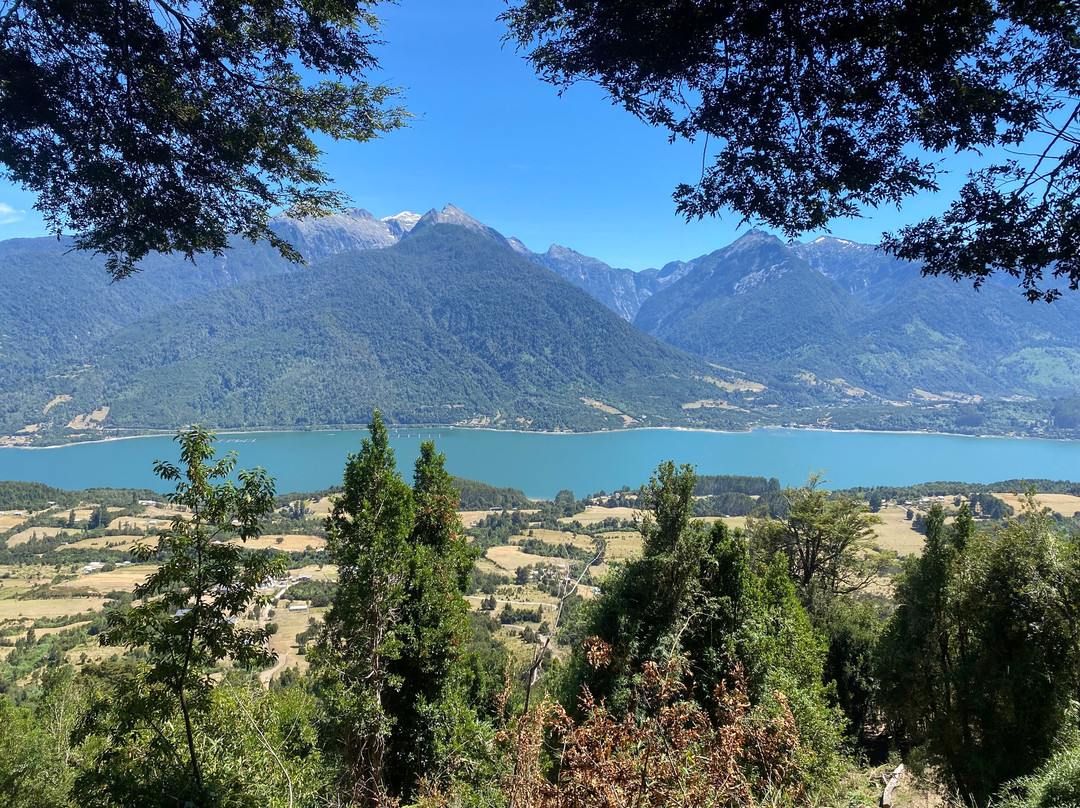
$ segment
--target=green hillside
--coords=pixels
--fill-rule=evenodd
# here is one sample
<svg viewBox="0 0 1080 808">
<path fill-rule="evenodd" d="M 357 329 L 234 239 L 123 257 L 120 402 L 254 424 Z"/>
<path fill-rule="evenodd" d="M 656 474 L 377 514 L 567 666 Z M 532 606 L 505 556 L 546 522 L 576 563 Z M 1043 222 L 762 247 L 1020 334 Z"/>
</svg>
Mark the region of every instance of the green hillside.
<svg viewBox="0 0 1080 808">
<path fill-rule="evenodd" d="M 1071 299 L 1034 307 L 1007 285 L 991 281 L 978 292 L 945 279 L 922 277 L 915 266 L 892 259 L 871 247 L 837 239 L 819 239 L 809 244 L 793 245 L 754 231 L 728 247 L 696 260 L 688 274 L 644 302 L 634 324 L 672 345 L 753 375 L 770 385 L 761 402 L 792 406 L 880 403 L 903 404 L 928 400 L 1000 398 L 1053 398 L 1080 393 L 1080 305 Z"/>
<path fill-rule="evenodd" d="M 72 395 L 72 400 L 56 406 L 57 420 L 108 405 L 107 427 L 171 429 L 195 421 L 219 428 L 364 423 L 376 406 L 394 423 L 476 423 L 537 429 L 617 427 L 626 424 L 623 412 L 640 424 L 682 424 L 688 421 L 681 404 L 716 395 L 716 386 L 696 378 L 712 371 L 705 363 L 649 338 L 574 286 L 519 256 L 490 236 L 447 225 L 426 226 L 391 248 L 343 254 L 308 268 L 233 285 L 147 315 L 98 341 L 83 365 L 38 384 L 31 403 L 13 419 L 26 418 L 55 395 Z"/>
</svg>

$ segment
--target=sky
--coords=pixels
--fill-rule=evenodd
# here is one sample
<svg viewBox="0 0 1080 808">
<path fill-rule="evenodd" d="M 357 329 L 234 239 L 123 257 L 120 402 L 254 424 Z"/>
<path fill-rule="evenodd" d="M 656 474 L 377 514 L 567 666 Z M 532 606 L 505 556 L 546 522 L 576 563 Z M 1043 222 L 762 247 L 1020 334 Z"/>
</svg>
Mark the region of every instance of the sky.
<svg viewBox="0 0 1080 808">
<path fill-rule="evenodd" d="M 381 217 L 408 210 L 420 213 L 452 203 L 503 234 L 520 238 L 531 250 L 542 252 L 555 242 L 617 266 L 638 270 L 697 257 L 729 244 L 748 228 L 734 215 L 687 223 L 676 214 L 671 194 L 679 182 L 693 182 L 701 171 L 702 151 L 698 144 L 669 143 L 666 132 L 647 126 L 609 102 L 600 89 L 590 84 L 577 84 L 560 97 L 555 87 L 541 82 L 514 47 L 501 43 L 506 27 L 496 19 L 506 8 L 505 0 L 403 0 L 399 5 L 380 4 L 385 44 L 377 49 L 382 69 L 370 78 L 405 90 L 404 104 L 413 115 L 409 127 L 368 143 L 321 141 L 326 169 L 353 204 Z M 901 213 L 892 208 L 872 212 L 864 219 L 835 222 L 833 235 L 875 244 L 883 232 L 944 208 L 946 196 L 914 198 Z M 40 216 L 33 210 L 34 196 L 0 179 L 0 239 L 47 234 Z"/>
</svg>

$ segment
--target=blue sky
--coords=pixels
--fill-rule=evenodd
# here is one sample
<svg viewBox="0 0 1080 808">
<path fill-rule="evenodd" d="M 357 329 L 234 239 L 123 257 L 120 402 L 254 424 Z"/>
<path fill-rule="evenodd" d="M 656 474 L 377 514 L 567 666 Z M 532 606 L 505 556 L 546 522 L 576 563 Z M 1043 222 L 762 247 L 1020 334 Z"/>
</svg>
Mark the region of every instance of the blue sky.
<svg viewBox="0 0 1080 808">
<path fill-rule="evenodd" d="M 380 6 L 386 44 L 378 50 L 383 69 L 377 80 L 406 88 L 405 104 L 414 115 L 409 128 L 367 144 L 324 142 L 326 167 L 355 205 L 382 217 L 408 209 L 420 213 L 450 202 L 508 236 L 516 236 L 537 252 L 556 242 L 618 266 L 641 269 L 704 254 L 730 243 L 740 232 L 737 215 L 686 224 L 675 212 L 671 194 L 678 182 L 693 182 L 703 160 L 700 146 L 685 143 L 669 144 L 665 132 L 648 127 L 609 103 L 597 87 L 576 85 L 560 98 L 553 86 L 540 82 L 518 53 L 500 42 L 505 29 L 495 18 L 506 8 L 504 0 L 404 0 L 398 5 Z M 883 231 L 944 208 L 944 197 L 914 199 L 900 215 L 893 209 L 876 211 L 865 219 L 835 222 L 834 235 L 875 243 Z M 34 196 L 0 180 L 0 238 L 45 235 L 44 225 L 32 208 Z"/>
</svg>

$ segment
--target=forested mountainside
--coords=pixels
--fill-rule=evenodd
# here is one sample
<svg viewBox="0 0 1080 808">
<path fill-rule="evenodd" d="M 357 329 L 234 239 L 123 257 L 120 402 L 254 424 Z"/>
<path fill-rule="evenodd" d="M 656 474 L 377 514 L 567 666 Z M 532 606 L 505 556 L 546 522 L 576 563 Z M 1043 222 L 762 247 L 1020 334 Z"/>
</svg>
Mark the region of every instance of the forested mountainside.
<svg viewBox="0 0 1080 808">
<path fill-rule="evenodd" d="M 108 283 L 103 260 L 73 249 L 71 241 L 42 238 L 0 241 L 0 379 L 12 381 L 0 385 L 3 390 L 55 372 L 57 364 L 82 362 L 95 341 L 152 313 L 210 292 L 249 280 L 293 271 L 299 267 L 283 260 L 277 250 L 264 243 L 237 242 L 220 256 L 202 255 L 193 263 L 176 256 L 154 255 L 144 262 L 144 269 L 120 283 Z M 385 247 L 395 243 L 416 221 L 406 218 L 404 229 L 397 216 L 380 220 L 365 211 L 355 209 L 316 220 L 297 221 L 280 216 L 273 224 L 275 231 L 292 242 L 309 263 L 349 250 Z"/>
<path fill-rule="evenodd" d="M 100 262 L 51 239 L 0 242 L 0 431 L 24 442 L 67 440 L 112 429 L 170 429 L 196 420 L 224 428 L 362 424 L 376 405 L 396 423 L 466 423 L 537 429 L 590 429 L 650 425 L 726 428 L 793 424 L 992 433 L 1069 435 L 1080 426 L 1080 334 L 1076 301 L 1033 306 L 1005 284 L 989 283 L 978 293 L 944 280 L 922 278 L 916 267 L 890 259 L 871 247 L 837 239 L 790 245 L 756 231 L 707 256 L 637 273 L 616 269 L 557 245 L 538 255 L 450 205 L 421 217 L 408 212 L 380 219 L 360 210 L 312 221 L 277 220 L 274 227 L 300 249 L 308 265 L 286 263 L 269 245 L 244 243 L 195 263 L 157 255 L 142 274 L 108 285 Z"/>
<path fill-rule="evenodd" d="M 170 429 L 190 421 L 232 427 L 363 423 L 375 406 L 396 423 L 474 423 L 542 429 L 622 426 L 626 423 L 684 424 L 682 404 L 716 396 L 720 389 L 703 377 L 721 374 L 699 359 L 666 346 L 639 331 L 576 287 L 515 254 L 494 234 L 430 221 L 392 248 L 344 253 L 311 266 L 253 278 L 134 317 L 109 333 L 88 335 L 92 342 L 71 365 L 38 376 L 20 397 L 8 392 L 7 424 L 61 421 L 108 407 L 105 426 Z M 59 395 L 72 398 L 55 404 L 43 419 L 42 409 Z"/>
<path fill-rule="evenodd" d="M 681 279 L 647 299 L 633 321 L 637 326 L 670 344 L 741 370 L 752 368 L 764 381 L 804 387 L 807 401 L 882 399 L 901 402 L 931 397 L 1048 397 L 1077 395 L 1080 372 L 1080 304 L 1070 297 L 1051 305 L 1030 305 L 1014 288 L 992 281 L 977 291 L 945 279 L 922 277 L 916 266 L 890 258 L 871 246 L 824 237 L 807 244 L 789 245 L 769 235 L 753 231 L 726 248 L 698 259 Z"/>
</svg>

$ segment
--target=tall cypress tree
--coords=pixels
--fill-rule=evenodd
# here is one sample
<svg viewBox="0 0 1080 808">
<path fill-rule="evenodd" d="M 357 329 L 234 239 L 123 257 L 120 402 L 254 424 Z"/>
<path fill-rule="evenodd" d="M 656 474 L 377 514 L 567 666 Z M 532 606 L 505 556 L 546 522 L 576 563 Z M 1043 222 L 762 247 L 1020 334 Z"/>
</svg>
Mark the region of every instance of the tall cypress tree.
<svg viewBox="0 0 1080 808">
<path fill-rule="evenodd" d="M 460 497 L 445 469 L 445 455 L 436 452 L 433 441 L 424 442 L 415 465 L 413 493 L 414 517 L 409 554 L 410 568 L 402 611 L 401 634 L 405 650 L 390 666 L 399 685 L 387 694 L 386 705 L 394 720 L 386 780 L 387 789 L 392 795 L 410 798 L 418 777 L 435 772 L 439 743 L 454 731 L 453 699 L 460 681 L 460 660 L 469 635 L 468 606 L 464 598 L 474 557 L 466 542 L 465 530 L 456 511 Z"/>
<path fill-rule="evenodd" d="M 393 723 L 384 703 L 387 692 L 397 684 L 389 665 L 403 653 L 400 623 L 410 565 L 409 552 L 413 515 L 411 491 L 396 470 L 393 453 L 380 414 L 376 411 L 370 427 L 371 439 L 363 439 L 360 453 L 349 456 L 344 475 L 344 488 L 326 522 L 328 560 L 337 565 L 339 579 L 336 595 L 325 617 L 324 629 L 312 655 L 328 709 L 330 729 L 342 761 L 346 788 L 362 804 L 375 804 L 384 792 L 387 744 Z"/>
<path fill-rule="evenodd" d="M 312 654 L 328 708 L 330 730 L 343 764 L 344 786 L 359 804 L 376 805 L 386 798 L 410 797 L 420 774 L 430 769 L 437 752 L 439 734 L 449 723 L 446 706 L 457 678 L 456 667 L 468 630 L 463 592 L 473 563 L 456 510 L 458 495 L 432 442 L 424 443 L 416 468 L 415 489 L 410 489 L 398 472 L 381 415 L 376 411 L 360 452 L 350 456 L 345 470 L 344 489 L 327 521 L 329 560 L 338 565 L 339 583 L 320 638 Z"/>
</svg>

